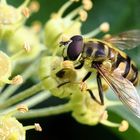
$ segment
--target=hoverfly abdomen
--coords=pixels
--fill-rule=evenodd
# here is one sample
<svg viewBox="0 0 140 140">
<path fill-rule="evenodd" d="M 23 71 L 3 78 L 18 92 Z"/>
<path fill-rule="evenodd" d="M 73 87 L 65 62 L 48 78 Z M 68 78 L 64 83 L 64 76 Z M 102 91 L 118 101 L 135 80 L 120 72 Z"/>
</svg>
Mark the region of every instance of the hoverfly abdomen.
<svg viewBox="0 0 140 140">
<path fill-rule="evenodd" d="M 120 70 L 121 72 L 122 70 L 122 76 L 130 81 L 132 81 L 130 82 L 134 84 L 132 85 L 137 85 L 138 81 L 138 70 L 135 65 L 134 65 L 132 60 L 131 60 L 129 56 L 125 55 L 126 56 L 122 56 L 119 52 L 117 55 L 117 59 L 115 63 L 115 69 L 119 68 Z"/>
</svg>

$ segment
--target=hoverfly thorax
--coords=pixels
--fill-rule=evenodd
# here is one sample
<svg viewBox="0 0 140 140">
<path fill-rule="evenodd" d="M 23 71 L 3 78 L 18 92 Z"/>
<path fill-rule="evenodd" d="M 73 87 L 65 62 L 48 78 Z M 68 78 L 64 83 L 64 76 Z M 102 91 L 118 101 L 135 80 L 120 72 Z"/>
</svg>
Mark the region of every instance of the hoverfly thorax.
<svg viewBox="0 0 140 140">
<path fill-rule="evenodd" d="M 104 61 L 106 59 L 107 55 L 105 51 L 105 45 L 103 43 L 94 41 L 89 41 L 85 43 L 83 52 L 82 57 L 87 59 L 91 59 L 90 58 L 94 61 L 99 61 L 97 62 Z"/>
</svg>

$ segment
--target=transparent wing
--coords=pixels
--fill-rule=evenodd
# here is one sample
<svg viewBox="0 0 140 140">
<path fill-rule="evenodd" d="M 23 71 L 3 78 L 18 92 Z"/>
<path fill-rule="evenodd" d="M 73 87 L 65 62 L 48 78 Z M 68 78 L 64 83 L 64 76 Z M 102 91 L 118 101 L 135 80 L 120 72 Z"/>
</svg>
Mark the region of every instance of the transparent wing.
<svg viewBox="0 0 140 140">
<path fill-rule="evenodd" d="M 116 72 L 115 71 L 111 73 L 109 72 L 104 68 L 102 68 L 98 67 L 99 72 L 106 81 L 110 86 L 116 94 L 122 103 L 128 107 L 136 116 L 140 118 L 140 98 L 138 94 L 136 89 L 131 82 L 122 76 L 121 75 L 120 73 Z"/>
<path fill-rule="evenodd" d="M 131 30 L 129 31 L 123 32 L 119 34 L 117 35 L 119 36 L 115 36 L 108 39 L 106 41 L 110 43 L 116 45 L 114 46 L 122 50 L 127 49 L 131 49 L 137 47 L 139 44 L 140 46 L 140 30 Z"/>
</svg>

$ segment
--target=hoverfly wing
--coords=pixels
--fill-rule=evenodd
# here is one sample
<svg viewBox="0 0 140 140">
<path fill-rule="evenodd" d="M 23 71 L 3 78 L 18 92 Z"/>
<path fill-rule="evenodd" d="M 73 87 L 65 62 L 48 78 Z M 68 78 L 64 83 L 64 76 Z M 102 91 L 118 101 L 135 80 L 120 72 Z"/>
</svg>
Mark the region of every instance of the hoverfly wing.
<svg viewBox="0 0 140 140">
<path fill-rule="evenodd" d="M 124 32 L 123 32 L 119 34 L 118 35 L 118 36 L 111 37 L 108 39 L 105 40 L 110 43 L 116 45 L 114 46 L 122 50 L 127 49 L 131 49 L 137 47 L 139 44 L 140 46 L 140 30 L 132 30 Z"/>
<path fill-rule="evenodd" d="M 107 72 L 109 71 L 103 68 L 98 67 L 98 70 L 99 72 L 102 76 L 105 81 L 106 81 L 116 94 L 122 103 L 128 107 L 136 116 L 140 118 L 140 98 L 138 94 L 136 89 L 131 82 L 122 76 L 121 75 L 120 73 L 116 72 L 111 72 L 113 73 Z"/>
</svg>

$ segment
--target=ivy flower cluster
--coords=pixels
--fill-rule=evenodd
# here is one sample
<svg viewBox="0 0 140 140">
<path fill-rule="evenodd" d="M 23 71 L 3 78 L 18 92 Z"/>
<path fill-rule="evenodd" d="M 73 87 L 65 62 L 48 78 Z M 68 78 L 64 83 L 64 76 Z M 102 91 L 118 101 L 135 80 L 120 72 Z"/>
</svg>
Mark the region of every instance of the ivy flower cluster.
<svg viewBox="0 0 140 140">
<path fill-rule="evenodd" d="M 25 24 L 29 17 L 35 12 L 39 12 L 40 5 L 37 1 L 25 0 L 23 2 L 18 8 L 11 5 L 5 0 L 0 0 L 0 47 L 2 48 L 0 51 L 0 83 L 1 89 L 0 100 L 0 139 L 7 140 L 25 140 L 26 130 L 34 128 L 39 131 L 41 131 L 41 127 L 37 124 L 29 126 L 24 126 L 16 119 L 24 119 L 54 115 L 67 112 L 71 112 L 72 116 L 80 123 L 88 125 L 95 125 L 99 123 L 112 127 L 117 127 L 121 131 L 126 131 L 128 128 L 128 122 L 124 120 L 119 123 L 109 121 L 107 107 L 120 105 L 120 102 L 108 100 L 105 95 L 105 104 L 101 106 L 93 100 L 87 92 L 86 87 L 90 88 L 98 99 L 98 89 L 96 83 L 90 79 L 85 83 L 81 82 L 86 72 L 84 68 L 77 70 L 74 68 L 74 64 L 70 61 L 64 61 L 62 55 L 62 50 L 59 46 L 59 42 L 66 40 L 73 35 L 79 34 L 85 37 L 92 38 L 101 32 L 105 33 L 109 31 L 109 22 L 104 22 L 92 31 L 86 34 L 82 34 L 81 30 L 83 22 L 85 22 L 88 16 L 88 12 L 93 6 L 92 0 L 69 0 L 61 6 L 57 12 L 51 14 L 50 20 L 46 21 L 45 26 L 41 26 L 40 22 L 36 21 L 30 27 Z M 55 106 L 45 107 L 37 109 L 33 109 L 31 108 L 45 100 L 48 101 L 50 96 L 55 96 L 63 100 L 64 98 L 69 99 L 67 103 Z M 18 92 L 15 96 L 14 92 L 21 87 L 23 83 L 25 84 L 27 79 L 32 78 L 36 81 L 33 86 Z M 80 5 L 68 13 L 65 11 L 75 4 Z M 103 82 L 104 93 L 108 91 L 107 83 Z M 19 111 L 25 113 L 16 113 Z M 29 112 L 27 107 L 27 106 L 29 107 Z"/>
</svg>

